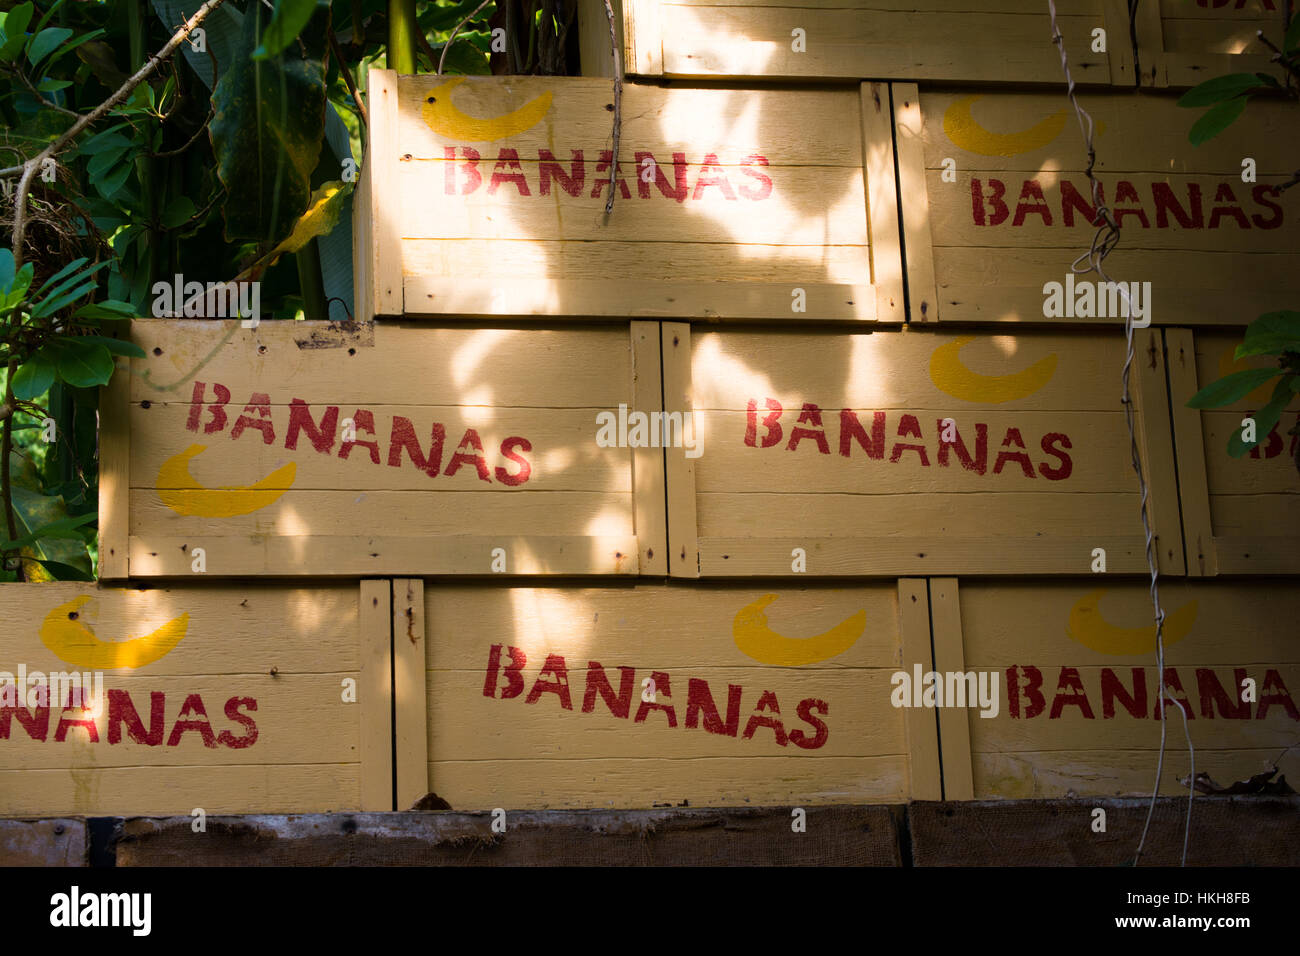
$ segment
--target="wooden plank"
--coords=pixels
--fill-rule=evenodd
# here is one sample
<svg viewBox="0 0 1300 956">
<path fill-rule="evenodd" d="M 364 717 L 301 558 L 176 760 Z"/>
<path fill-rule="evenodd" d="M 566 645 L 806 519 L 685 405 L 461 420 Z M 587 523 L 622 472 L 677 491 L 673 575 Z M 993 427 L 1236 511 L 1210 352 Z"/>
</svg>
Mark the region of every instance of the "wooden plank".
<svg viewBox="0 0 1300 956">
<path fill-rule="evenodd" d="M 1284 15 L 1276 10 L 1271 0 L 1248 0 L 1242 3 L 1203 6 L 1164 0 L 1157 5 L 1148 5 L 1148 18 L 1158 13 L 1161 24 L 1161 42 L 1158 46 L 1143 38 L 1142 56 L 1151 58 L 1159 64 L 1164 85 L 1176 88 L 1192 86 L 1218 75 L 1241 72 L 1270 72 L 1276 68 L 1270 61 L 1268 48 L 1255 38 L 1258 30 L 1280 47 L 1284 25 Z"/>
<path fill-rule="evenodd" d="M 1129 386 L 1135 410 L 1134 429 L 1145 481 L 1149 490 L 1147 511 L 1153 538 L 1154 555 L 1159 573 L 1179 575 L 1186 573 L 1181 521 L 1178 505 L 1178 490 L 1168 396 L 1167 356 L 1161 331 L 1153 328 L 1133 329 L 1134 357 Z"/>
<path fill-rule="evenodd" d="M 1113 573 L 1143 573 L 1146 565 L 1129 437 L 1117 392 L 1124 356 L 1124 337 L 1032 332 L 1017 336 L 953 335 L 922 327 L 893 332 L 696 331 L 691 340 L 693 406 L 706 452 L 694 466 L 697 528 L 702 576 L 789 575 L 793 549 L 804 548 L 808 573 L 832 575 L 931 575 L 1087 572 L 1094 548 L 1105 548 Z M 1181 574 L 1182 562 L 1162 362 L 1153 367 L 1134 372 L 1133 389 L 1144 388 L 1150 413 L 1136 408 L 1143 465 L 1152 494 L 1152 527 L 1162 543 L 1162 568 Z"/>
<path fill-rule="evenodd" d="M 377 315 L 400 316 L 403 311 L 400 216 L 406 200 L 386 164 L 396 155 L 398 138 L 398 77 L 395 71 L 371 67 L 367 74 L 368 126 L 369 144 L 365 159 L 367 167 L 374 165 L 369 191 L 371 220 L 366 238 L 371 242 L 370 265 L 371 280 L 367 293 L 367 302 Z"/>
<path fill-rule="evenodd" d="M 4 659 L 24 668 L 50 694 L 49 675 L 67 669 L 87 676 L 90 702 L 73 700 L 63 686 L 52 689 L 55 706 L 41 706 L 41 698 L 0 702 L 0 801 L 7 813 L 90 816 L 143 813 L 238 812 L 268 808 L 288 812 L 360 807 L 363 710 L 348 702 L 346 690 L 360 679 L 358 590 L 355 585 L 296 589 L 253 584 L 136 590 L 100 589 L 87 584 L 0 585 Z"/>
<path fill-rule="evenodd" d="M 1179 499 L 1187 561 L 1188 574 L 1197 577 L 1214 577 L 1218 572 L 1217 557 L 1213 539 L 1204 441 L 1198 411 L 1186 407 L 1186 398 L 1198 391 L 1193 334 L 1189 329 L 1165 329 L 1169 373 L 1170 393 L 1172 397 L 1171 415 L 1180 495 Z"/>
<path fill-rule="evenodd" d="M 937 722 L 934 714 L 923 708 L 908 708 L 904 716 L 909 762 L 910 797 L 915 800 L 942 799 L 944 795 Z M 923 579 L 901 578 L 898 583 L 902 671 L 910 674 L 913 663 L 920 663 L 924 672 L 933 669 L 933 655 L 931 645 L 931 610 L 927 584 Z"/>
<path fill-rule="evenodd" d="M 393 615 L 392 584 L 389 580 L 365 579 L 360 582 L 359 605 L 359 674 L 357 695 L 360 706 L 360 754 L 362 767 L 360 809 L 370 811 L 396 810 L 394 799 L 393 721 L 392 716 L 393 688 Z"/>
<path fill-rule="evenodd" d="M 128 417 L 130 384 L 129 379 L 129 359 L 116 357 L 114 374 L 107 385 L 101 388 L 99 407 L 100 444 L 98 468 L 98 540 L 98 575 L 103 580 L 124 579 L 128 573 L 130 431 Z"/>
<path fill-rule="evenodd" d="M 966 666 L 980 673 L 990 672 L 1002 687 L 1001 707 L 992 719 L 970 719 L 976 797 L 1050 797 L 1066 793 L 1138 795 L 1150 789 L 1160 734 L 1156 689 L 1154 612 L 1147 584 L 1097 575 L 1062 584 L 964 582 L 961 589 L 961 617 Z M 1166 687 L 1190 709 L 1189 727 L 1198 763 L 1221 787 L 1265 769 L 1293 740 L 1300 713 L 1292 689 L 1300 686 L 1300 664 L 1284 629 L 1276 625 L 1300 612 L 1300 600 L 1276 578 L 1237 582 L 1163 579 L 1159 590 L 1165 614 Z M 1167 757 L 1159 792 L 1184 795 L 1188 764 L 1181 718 L 1170 704 Z M 1255 700 L 1240 700 L 1244 679 L 1255 680 Z"/>
<path fill-rule="evenodd" d="M 1130 866 L 1145 831 L 1141 860 L 1144 865 L 1174 867 L 1182 864 L 1185 838 L 1188 866 L 1295 866 L 1297 861 L 1296 838 L 1300 833 L 1297 798 L 1257 796 L 1197 798 L 1188 823 L 1187 798 L 1160 798 L 1152 809 L 1148 800 L 1107 798 L 994 801 L 961 804 L 917 803 L 907 808 L 914 866 L 1081 866 L 1104 867 Z M 1096 808 L 1104 810 L 1106 827 L 1098 833 L 1091 826 Z"/>
<path fill-rule="evenodd" d="M 888 85 L 883 83 L 863 83 L 860 87 L 865 187 L 871 243 L 871 278 L 875 288 L 875 319 L 882 322 L 900 323 L 906 320 L 902 249 L 900 241 L 891 103 Z"/>
<path fill-rule="evenodd" d="M 610 47 L 610 28 L 604 0 L 577 0 L 577 24 L 579 32 L 579 59 L 582 77 L 607 77 L 612 79 L 615 74 L 613 52 Z M 620 56 L 627 56 L 622 52 L 625 48 L 623 3 L 619 0 L 610 0 L 614 16 L 615 34 Z"/>
<path fill-rule="evenodd" d="M 908 791 L 908 760 L 903 715 L 889 704 L 890 682 L 901 648 L 897 585 L 883 582 L 839 590 L 811 586 L 766 593 L 762 589 L 671 584 L 594 588 L 510 588 L 442 585 L 427 590 L 431 782 L 439 795 L 457 809 L 505 807 L 624 807 L 710 803 L 824 804 Z M 629 708 L 621 717 L 620 694 Z"/>
<path fill-rule="evenodd" d="M 429 574 L 434 575 L 477 575 L 495 573 L 512 575 L 637 574 L 637 537 L 588 535 L 506 536 L 450 535 L 435 539 L 400 536 L 373 536 L 360 540 L 350 536 L 319 535 L 271 538 L 228 536 L 207 542 L 213 576 L 252 575 L 275 577 L 311 576 L 348 578 L 369 575 Z M 188 549 L 198 542 L 192 538 L 150 534 L 131 537 L 131 566 L 133 576 L 190 576 L 193 569 Z M 505 571 L 492 572 L 499 551 L 504 552 Z"/>
<path fill-rule="evenodd" d="M 426 635 L 424 586 L 422 580 L 406 578 L 393 580 L 393 617 L 392 621 L 394 677 L 393 692 L 396 809 L 411 807 L 430 790 L 426 759 L 429 751 L 428 720 L 428 691 L 426 685 Z"/>
<path fill-rule="evenodd" d="M 805 81 L 827 78 L 1046 83 L 1061 82 L 1059 55 L 1047 36 L 1043 10 L 989 11 L 986 3 L 972 3 L 955 10 L 950 4 L 863 3 L 849 9 L 799 3 L 754 6 L 722 4 L 664 3 L 661 8 L 663 35 L 674 40 L 663 49 L 663 73 L 674 77 L 743 78 L 758 77 Z M 1058 16 L 1077 82 L 1110 83 L 1107 56 L 1090 51 L 1091 30 L 1102 25 L 1100 3 L 1087 3 L 1080 12 Z M 793 30 L 804 30 L 803 50 L 798 49 Z"/>
<path fill-rule="evenodd" d="M 919 323 L 937 320 L 939 311 L 928 195 L 925 180 L 924 162 L 919 135 L 921 118 L 919 90 L 914 83 L 891 84 L 891 93 L 897 154 L 897 169 L 900 193 L 902 198 L 900 211 L 906 248 L 907 282 L 911 305 L 909 321 Z"/>
<path fill-rule="evenodd" d="M 669 543 L 669 573 L 675 577 L 697 578 L 700 574 L 697 532 L 695 458 L 689 457 L 684 452 L 665 456 L 667 527 Z M 661 327 L 664 409 L 691 412 L 696 440 L 700 439 L 699 426 L 696 420 L 691 365 L 691 330 L 689 324 L 664 322 Z"/>
<path fill-rule="evenodd" d="M 648 535 L 644 547 L 664 551 L 662 482 L 649 463 L 658 459 L 663 429 L 644 427 L 660 413 L 657 329 L 634 342 L 628 323 L 555 329 L 449 328 L 399 324 L 269 323 L 245 331 L 237 322 L 143 321 L 131 327 L 146 354 L 131 365 L 129 539 L 132 575 L 191 575 L 194 549 L 203 548 L 207 574 L 362 576 L 498 573 L 498 548 L 507 573 L 638 573 L 639 529 Z M 647 420 L 628 432 L 629 407 Z M 623 414 L 622 436 L 605 420 Z M 638 385 L 637 369 L 650 369 Z"/>
<path fill-rule="evenodd" d="M 704 281 L 692 282 L 639 279 L 517 279 L 504 286 L 499 280 L 474 280 L 419 276 L 406 278 L 405 285 L 409 316 L 484 318 L 512 318 L 561 314 L 568 318 L 737 319 L 791 321 L 792 294 L 789 283 Z M 810 319 L 832 321 L 875 321 L 878 294 L 865 284 L 831 283 L 802 283 Z"/>
<path fill-rule="evenodd" d="M 7 867 L 84 867 L 89 865 L 89 841 L 86 821 L 74 819 L 17 820 L 11 819 L 0 819 L 0 865 Z"/>
<path fill-rule="evenodd" d="M 646 447 L 633 450 L 633 500 L 636 508 L 635 527 L 639 548 L 638 557 L 640 573 L 650 575 L 666 575 L 668 571 L 668 544 L 665 487 L 666 456 L 675 453 L 663 448 Z M 633 321 L 631 325 L 631 344 L 633 356 L 633 409 L 648 411 L 664 411 L 660 327 L 658 323 Z"/>
<path fill-rule="evenodd" d="M 250 816 L 215 819 L 208 839 L 195 843 L 188 818 L 126 820 L 117 858 L 117 866 L 558 866 L 901 866 L 896 812 L 888 806 L 811 806 L 805 809 L 806 829 L 792 840 L 790 806 L 717 809 L 679 808 L 609 812 L 520 810 L 509 804 L 505 833 L 494 832 L 492 815 L 455 812 L 346 815 Z"/>
<path fill-rule="evenodd" d="M 374 271 L 377 265 L 373 228 L 376 217 L 370 164 L 364 158 L 353 197 L 353 217 L 352 222 L 353 256 L 354 321 L 369 322 L 376 317 L 375 288 L 378 280 Z"/>
<path fill-rule="evenodd" d="M 663 74 L 662 57 L 662 36 L 660 20 L 660 0 L 622 0 L 625 61 L 625 72 L 645 76 L 657 76 Z"/>
<path fill-rule="evenodd" d="M 948 802 L 974 799 L 971 748 L 971 722 L 982 719 L 977 712 L 950 707 L 936 708 L 943 759 L 943 796 Z M 962 638 L 959 588 L 957 578 L 930 578 L 929 592 L 934 648 L 934 670 L 942 674 L 967 672 Z"/>
</svg>

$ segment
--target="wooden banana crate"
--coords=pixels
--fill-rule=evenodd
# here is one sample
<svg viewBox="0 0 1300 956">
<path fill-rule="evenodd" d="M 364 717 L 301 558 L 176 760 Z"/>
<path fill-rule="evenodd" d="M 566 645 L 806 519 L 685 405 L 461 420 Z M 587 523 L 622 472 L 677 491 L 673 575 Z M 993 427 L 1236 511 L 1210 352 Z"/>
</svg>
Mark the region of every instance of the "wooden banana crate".
<svg viewBox="0 0 1300 956">
<path fill-rule="evenodd" d="M 130 333 L 147 357 L 124 361 L 102 399 L 101 576 L 107 579 L 254 575 L 346 577 L 393 574 L 633 574 L 665 567 L 662 454 L 658 447 L 601 447 L 596 416 L 626 406 L 646 413 L 660 408 L 658 331 L 650 322 L 561 329 L 439 328 L 424 325 L 269 322 L 245 330 L 238 321 L 139 320 Z"/>
<path fill-rule="evenodd" d="M 357 315 L 453 319 L 576 317 L 903 321 L 903 290 L 887 86 L 876 83 L 849 90 L 738 90 L 670 88 L 629 84 L 623 88 L 616 196 L 612 212 L 605 214 L 612 152 L 613 92 L 609 81 L 590 78 L 400 76 L 376 69 L 369 74 L 370 138 L 355 208 Z"/>
<path fill-rule="evenodd" d="M 1025 330 L 1015 335 L 945 333 L 913 324 L 905 331 L 859 333 L 700 329 L 664 323 L 664 383 L 667 408 L 692 408 L 701 454 L 692 459 L 680 449 L 667 449 L 670 574 L 693 577 L 949 574 L 1070 574 L 1088 571 L 1102 549 L 1109 573 L 1146 573 L 1145 545 L 1120 388 L 1124 336 Z M 1159 565 L 1165 573 L 1184 573 L 1163 361 L 1156 334 L 1137 331 L 1140 361 L 1135 362 L 1131 388 Z"/>
<path fill-rule="evenodd" d="M 1096 211 L 1084 172 L 1088 156 L 1078 122 L 1062 94 L 926 88 L 902 83 L 892 84 L 898 145 L 901 214 L 905 236 L 912 322 L 1019 323 L 1101 325 L 1123 329 L 1123 300 L 1096 275 L 1070 275 L 1072 264 L 1093 242 Z M 1104 262 L 1108 275 L 1138 297 L 1137 319 L 1157 325 L 1243 325 L 1300 294 L 1300 216 L 1277 186 L 1293 174 L 1296 139 L 1294 114 L 1286 103 L 1254 102 L 1228 132 L 1194 148 L 1186 137 L 1201 111 L 1179 108 L 1169 94 L 1102 92 L 1080 97 L 1095 122 L 1096 172 L 1121 231 L 1119 245 Z"/>
<path fill-rule="evenodd" d="M 392 808 L 388 665 L 391 598 L 387 581 L 284 587 L 239 582 L 148 590 L 126 590 L 71 583 L 0 585 L 0 682 L 0 815 L 230 814 L 261 811 L 306 812 Z"/>
</svg>

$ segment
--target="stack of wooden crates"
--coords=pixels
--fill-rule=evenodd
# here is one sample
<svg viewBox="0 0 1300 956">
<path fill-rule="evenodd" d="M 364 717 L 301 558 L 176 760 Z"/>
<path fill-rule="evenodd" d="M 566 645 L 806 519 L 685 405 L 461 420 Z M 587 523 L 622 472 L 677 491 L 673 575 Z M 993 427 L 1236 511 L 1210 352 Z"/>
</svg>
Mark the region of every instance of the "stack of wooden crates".
<svg viewBox="0 0 1300 956">
<path fill-rule="evenodd" d="M 623 1 L 619 41 L 627 78 L 616 106 L 604 5 L 583 4 L 583 78 L 368 76 L 369 139 L 355 204 L 355 324 L 138 321 L 131 334 L 145 350 L 103 397 L 102 577 L 134 591 L 61 586 L 29 591 L 6 642 L 14 661 L 89 660 L 97 640 L 154 635 L 150 661 L 108 672 L 113 694 L 94 729 L 54 712 L 42 737 L 30 712 L 6 721 L 4 788 L 8 812 L 97 814 L 404 809 L 431 790 L 457 810 L 840 804 L 1149 793 L 1160 731 L 1149 573 L 1121 381 L 1126 339 L 1121 316 L 1045 312 L 1047 282 L 1062 283 L 1095 234 L 1084 139 L 1068 100 L 1046 8 L 1001 0 Z M 1253 456 L 1229 458 L 1227 437 L 1267 395 L 1207 413 L 1185 407 L 1194 391 L 1228 371 L 1246 322 L 1295 302 L 1298 211 L 1276 188 L 1294 168 L 1295 119 L 1283 104 L 1253 103 L 1230 132 L 1194 149 L 1176 91 L 1214 75 L 1268 68 L 1246 45 L 1257 27 L 1281 36 L 1271 2 L 1145 4 L 1132 34 L 1123 2 L 1061 2 L 1059 23 L 1082 103 L 1096 122 L 1097 171 L 1123 234 L 1106 267 L 1150 306 L 1129 382 L 1165 611 L 1166 685 L 1188 708 L 1198 768 L 1223 785 L 1266 768 L 1297 736 L 1300 503 L 1291 436 L 1300 399 Z M 929 708 L 919 685 L 927 672 L 984 674 L 985 705 Z M 1159 790 L 1186 794 L 1187 750 L 1175 728 Z M 616 113 L 619 180 L 607 212 Z"/>
</svg>

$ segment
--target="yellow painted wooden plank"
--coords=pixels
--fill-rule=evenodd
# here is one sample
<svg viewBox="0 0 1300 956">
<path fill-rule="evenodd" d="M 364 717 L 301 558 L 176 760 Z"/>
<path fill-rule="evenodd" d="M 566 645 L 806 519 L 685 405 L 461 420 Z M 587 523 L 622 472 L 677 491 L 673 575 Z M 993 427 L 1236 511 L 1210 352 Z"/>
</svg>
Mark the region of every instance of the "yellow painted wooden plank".
<svg viewBox="0 0 1300 956">
<path fill-rule="evenodd" d="M 669 573 L 675 577 L 695 578 L 699 576 L 699 558 L 697 534 L 695 463 L 698 459 L 687 456 L 685 449 L 665 455 L 667 513 L 669 548 Z M 661 351 L 663 367 L 664 399 L 666 411 L 692 412 L 692 426 L 698 444 L 701 436 L 701 429 L 696 410 L 691 364 L 691 328 L 687 323 L 666 323 L 661 324 Z"/>
<path fill-rule="evenodd" d="M 374 273 L 377 263 L 372 227 L 376 218 L 372 182 L 373 174 L 368 163 L 363 160 L 353 196 L 352 236 L 353 240 L 353 320 L 360 322 L 368 322 L 374 320 L 376 314 L 374 293 L 377 280 Z"/>
<path fill-rule="evenodd" d="M 623 92 L 619 161 L 634 198 L 628 202 L 645 205 L 678 204 L 661 196 L 659 186 L 648 182 L 650 199 L 639 197 L 640 160 L 648 152 L 667 176 L 669 189 L 676 186 L 675 153 L 684 153 L 690 194 L 694 194 L 703 160 L 712 154 L 723 168 L 738 166 L 757 153 L 773 167 L 824 166 L 858 168 L 863 164 L 860 131 L 843 118 L 857 111 L 857 90 L 729 90 L 626 83 Z M 486 192 L 501 149 L 515 149 L 519 161 L 536 164 L 547 149 L 566 175 L 573 174 L 574 150 L 582 151 L 585 194 L 597 183 L 608 183 L 609 169 L 597 169 L 603 151 L 612 149 L 612 83 L 605 79 L 512 76 L 460 78 L 427 74 L 402 78 L 399 90 L 399 166 L 423 166 L 422 160 L 445 161 L 445 147 L 454 146 L 457 165 L 468 161 L 467 146 L 480 156 L 478 169 L 486 175 L 475 195 Z M 451 96 L 455 111 L 474 117 L 500 116 L 523 106 L 531 110 L 523 121 L 490 132 L 504 134 L 487 141 L 469 138 L 483 131 L 452 124 L 425 110 L 429 97 Z M 425 184 L 425 190 L 445 193 L 444 170 L 439 164 L 437 177 Z M 554 181 L 548 202 L 568 201 Z M 758 181 L 751 175 L 739 175 L 737 184 Z M 519 193 L 516 187 L 505 183 L 498 191 Z M 526 170 L 530 184 L 538 183 L 531 170 Z M 689 198 L 682 205 L 688 210 L 695 199 Z M 466 174 L 457 189 L 470 183 Z M 774 180 L 774 196 L 781 190 Z"/>
<path fill-rule="evenodd" d="M 295 396 L 311 404 L 405 404 L 537 406 L 545 395 L 547 408 L 614 406 L 626 397 L 631 368 L 627 326 L 586 327 L 579 329 L 539 329 L 407 326 L 387 323 L 344 330 L 335 322 L 264 322 L 254 329 L 242 329 L 238 321 L 184 320 L 134 320 L 131 326 L 132 339 L 146 351 L 146 358 L 131 360 L 131 402 L 191 403 L 197 380 L 206 383 L 201 402 L 217 403 L 213 383 L 222 383 L 232 392 L 225 409 L 230 416 L 229 430 L 252 392 L 265 392 L 275 405 L 288 404 Z M 205 430 L 213 417 L 205 412 L 200 422 Z M 283 393 L 292 385 L 295 395 Z"/>
<path fill-rule="evenodd" d="M 944 795 L 937 724 L 935 714 L 926 709 L 913 707 L 906 710 L 904 716 L 908 754 L 910 794 L 912 800 L 942 800 Z M 916 578 L 903 578 L 898 581 L 898 596 L 901 644 L 900 669 L 910 675 L 913 664 L 920 663 L 923 673 L 933 668 L 930 602 L 926 580 Z"/>
<path fill-rule="evenodd" d="M 874 757 L 807 759 L 784 755 L 758 761 L 750 757 L 713 758 L 709 774 L 702 774 L 698 759 L 622 758 L 563 761 L 532 759 L 501 761 L 448 761 L 434 763 L 429 770 L 435 791 L 459 811 L 520 807 L 531 809 L 626 809 L 684 805 L 717 807 L 763 805 L 813 806 L 852 803 L 885 803 L 904 799 L 908 769 L 905 754 Z"/>
<path fill-rule="evenodd" d="M 737 259 L 747 258 L 746 245 L 865 245 L 868 241 L 865 186 L 859 167 L 824 165 L 811 156 L 805 164 L 778 166 L 769 162 L 692 168 L 686 182 L 687 199 L 679 203 L 648 189 L 642 198 L 632 177 L 641 166 L 628 163 L 624 175 L 631 185 L 629 194 L 608 218 L 605 214 L 608 172 L 599 177 L 589 174 L 580 196 L 554 196 L 560 189 L 552 184 L 550 197 L 541 192 L 542 177 L 536 160 L 522 160 L 510 175 L 521 177 L 492 190 L 490 176 L 478 175 L 483 184 L 464 194 L 471 182 L 462 182 L 450 196 L 444 188 L 449 176 L 465 177 L 460 163 L 438 159 L 404 162 L 395 174 L 404 198 L 398 214 L 403 239 L 485 239 L 532 240 L 730 243 Z M 762 276 L 760 261 L 753 263 L 755 279 Z M 667 175 L 672 166 L 666 158 L 659 168 Z"/>
<path fill-rule="evenodd" d="M 275 768 L 237 766 L 111 767 L 69 770 L 0 769 L 0 799 L 7 815 L 42 817 L 62 815 L 190 816 L 196 808 L 208 814 L 354 812 L 359 808 L 360 766 L 355 763 L 281 765 Z"/>
<path fill-rule="evenodd" d="M 443 491 L 440 500 L 445 506 L 434 510 L 420 507 L 420 491 L 303 490 L 291 489 L 276 501 L 257 512 L 252 534 L 300 536 L 319 529 L 304 524 L 303 515 L 328 515 L 330 533 L 364 535 L 398 512 L 403 516 L 402 530 L 409 535 L 455 535 L 470 526 L 481 535 L 516 535 L 522 527 L 543 536 L 562 535 L 578 526 L 596 535 L 633 535 L 636 529 L 632 495 L 626 492 L 555 491 L 545 494 L 541 507 L 529 497 L 495 495 L 476 491 Z M 137 530 L 164 527 L 172 534 L 197 538 L 226 536 L 224 517 L 179 516 L 162 504 L 153 489 L 134 489 L 130 499 Z"/>
<path fill-rule="evenodd" d="M 426 683 L 426 635 L 424 585 L 421 579 L 399 578 L 392 582 L 393 593 L 392 626 L 394 679 L 393 694 L 396 809 L 405 809 L 412 806 L 429 791 L 427 760 L 429 749 L 429 701 Z"/>
<path fill-rule="evenodd" d="M 101 388 L 99 407 L 100 447 L 98 467 L 98 551 L 99 555 L 98 572 L 101 580 L 125 579 L 128 569 L 130 429 L 129 424 L 129 359 L 115 358 L 115 371 L 108 384 Z"/>
<path fill-rule="evenodd" d="M 900 653 L 900 621 L 894 582 L 840 588 L 810 587 L 765 589 L 674 584 L 592 588 L 536 588 L 447 585 L 426 589 L 431 737 L 430 771 L 433 788 L 454 806 L 650 806 L 667 790 L 693 804 L 771 801 L 853 802 L 866 794 L 907 793 L 903 716 L 889 702 L 889 680 Z M 765 767 L 760 785 L 744 766 Z M 654 762 L 655 783 L 642 772 Z M 616 716 L 623 700 L 628 716 Z"/>
<path fill-rule="evenodd" d="M 975 797 L 972 775 L 971 722 L 980 719 L 976 711 L 951 707 L 936 708 L 943 759 L 943 800 L 969 800 Z M 934 646 L 934 669 L 942 674 L 967 672 L 963 644 L 959 587 L 957 578 L 942 577 L 929 580 L 930 609 Z"/>
<path fill-rule="evenodd" d="M 875 289 L 876 321 L 898 323 L 906 321 L 902 251 L 900 242 L 894 145 L 892 131 L 890 93 L 887 83 L 863 83 L 860 87 L 865 186 L 871 242 L 871 276 Z"/>
<path fill-rule="evenodd" d="M 918 87 L 912 83 L 891 84 L 894 132 L 896 140 L 899 189 L 901 200 L 900 209 L 906 249 L 907 279 L 911 306 L 909 321 L 919 323 L 938 320 L 940 305 L 936 288 L 934 252 L 930 223 L 930 214 L 921 142 L 919 138 L 921 115 Z"/>
<path fill-rule="evenodd" d="M 636 506 L 634 530 L 637 536 L 639 551 L 639 566 L 641 574 L 662 575 L 668 574 L 668 543 L 665 489 L 665 449 L 646 447 L 633 450 L 633 500 Z M 659 323 L 635 321 L 631 325 L 634 377 L 632 388 L 634 409 L 646 411 L 664 411 L 660 331 Z"/>
<path fill-rule="evenodd" d="M 365 575 L 458 574 L 477 575 L 491 573 L 498 549 L 504 553 L 505 572 L 512 575 L 637 574 L 637 541 L 635 536 L 505 536 L 449 535 L 438 538 L 395 536 L 375 536 L 359 539 L 352 536 L 322 535 L 270 538 L 257 535 L 235 535 L 205 540 L 154 535 L 130 537 L 132 575 L 184 577 L 192 575 L 193 564 L 189 549 L 196 545 L 207 547 L 208 574 L 221 575 L 356 577 Z"/>
<path fill-rule="evenodd" d="M 370 220 L 368 235 L 372 245 L 369 260 L 371 277 L 366 300 L 378 315 L 399 316 L 403 313 L 400 229 L 402 207 L 407 200 L 400 191 L 400 185 L 385 166 L 396 154 L 398 139 L 398 77 L 395 71 L 371 67 L 367 76 L 368 124 L 368 146 L 364 161 L 367 166 L 374 164 L 369 191 Z"/>
<path fill-rule="evenodd" d="M 361 809 L 367 811 L 384 811 L 396 809 L 394 801 L 393 721 L 392 717 L 393 685 L 392 673 L 393 647 L 392 586 L 389 580 L 365 579 L 359 585 L 359 640 L 360 672 L 357 685 L 357 696 L 360 709 Z"/>
</svg>

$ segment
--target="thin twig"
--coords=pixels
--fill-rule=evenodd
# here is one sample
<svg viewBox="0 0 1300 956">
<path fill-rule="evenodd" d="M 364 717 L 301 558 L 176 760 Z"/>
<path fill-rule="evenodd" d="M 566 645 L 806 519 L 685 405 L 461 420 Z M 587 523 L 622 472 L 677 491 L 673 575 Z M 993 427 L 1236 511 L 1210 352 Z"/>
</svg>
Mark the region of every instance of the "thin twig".
<svg viewBox="0 0 1300 956">
<path fill-rule="evenodd" d="M 13 541 L 18 539 L 16 519 L 13 504 L 9 460 L 12 448 L 13 411 L 15 406 L 12 384 L 19 362 L 16 356 L 11 354 L 8 362 L 5 391 L 5 408 L 6 414 L 0 429 L 0 504 L 3 508 L 7 533 L 7 540 Z M 18 582 L 24 580 L 23 567 L 21 553 L 15 570 Z M 8 557 L 12 552 L 6 551 L 4 564 L 7 569 Z"/>
<path fill-rule="evenodd" d="M 84 115 L 57 139 L 36 156 L 26 162 L 15 200 L 13 235 L 13 252 L 16 266 L 22 265 L 22 249 L 26 228 L 25 206 L 32 177 L 45 159 L 60 152 L 88 127 L 99 120 L 129 95 L 133 89 L 151 75 L 210 13 L 222 4 L 225 0 L 208 0 L 171 38 L 158 53 L 154 55 L 113 94 L 91 112 Z"/>
<path fill-rule="evenodd" d="M 437 75 L 441 76 L 445 65 L 445 59 L 450 48 L 460 29 L 476 17 L 492 0 L 484 0 L 469 16 L 456 25 L 444 46 L 437 68 Z"/>
<path fill-rule="evenodd" d="M 1293 76 L 1300 78 L 1300 70 L 1290 62 L 1290 58 L 1280 49 L 1265 36 L 1262 30 L 1256 30 L 1257 38 L 1274 52 L 1274 54 L 1270 61 L 1278 63 L 1282 66 Z"/>
<path fill-rule="evenodd" d="M 336 35 L 331 27 L 328 34 L 331 51 L 337 60 L 346 85 L 353 101 L 356 105 L 358 114 L 364 127 L 368 128 L 368 115 L 364 104 L 358 92 L 355 80 L 349 66 L 344 57 Z M 422 34 L 417 31 L 417 36 L 422 38 Z"/>
<path fill-rule="evenodd" d="M 615 199 L 621 127 L 621 96 L 623 80 L 621 56 L 616 36 L 614 16 L 610 0 L 603 0 L 608 20 L 614 68 L 614 108 L 609 188 L 605 211 L 606 216 L 611 215 Z"/>
</svg>

